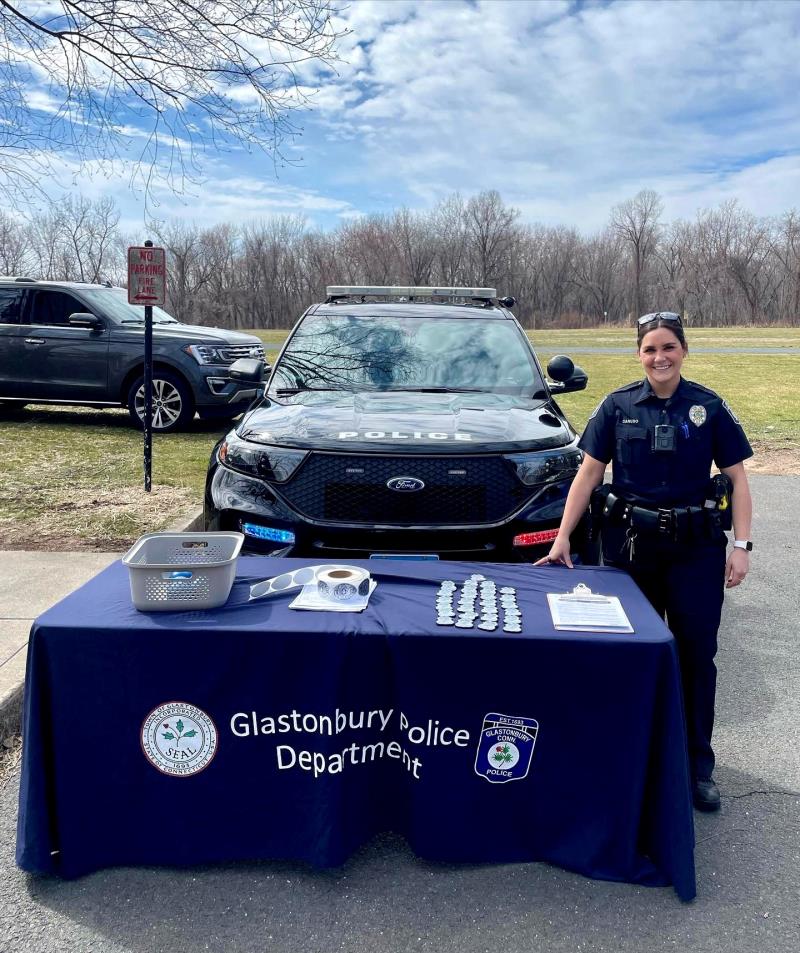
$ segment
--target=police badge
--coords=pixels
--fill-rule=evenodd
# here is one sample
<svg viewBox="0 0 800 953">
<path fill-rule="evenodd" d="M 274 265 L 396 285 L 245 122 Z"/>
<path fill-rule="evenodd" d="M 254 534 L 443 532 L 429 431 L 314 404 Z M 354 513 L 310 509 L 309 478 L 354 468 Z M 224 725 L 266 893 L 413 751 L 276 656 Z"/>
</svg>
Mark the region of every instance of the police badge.
<svg viewBox="0 0 800 953">
<path fill-rule="evenodd" d="M 702 425 L 707 420 L 707 412 L 705 407 L 701 405 L 693 405 L 689 410 L 688 415 L 691 422 L 698 427 Z"/>
<path fill-rule="evenodd" d="M 476 773 L 492 783 L 504 783 L 509 781 L 522 779 L 527 776 L 539 727 L 534 718 L 507 716 L 496 713 L 487 713 L 484 718 L 476 755 L 475 768 Z"/>
</svg>

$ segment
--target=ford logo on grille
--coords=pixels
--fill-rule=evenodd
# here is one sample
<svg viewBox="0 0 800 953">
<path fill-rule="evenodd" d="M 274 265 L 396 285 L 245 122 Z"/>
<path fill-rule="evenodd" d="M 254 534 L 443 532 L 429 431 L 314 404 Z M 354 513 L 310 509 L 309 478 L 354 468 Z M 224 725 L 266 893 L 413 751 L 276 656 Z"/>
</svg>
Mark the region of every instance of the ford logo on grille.
<svg viewBox="0 0 800 953">
<path fill-rule="evenodd" d="M 413 492 L 421 490 L 425 487 L 425 483 L 418 478 L 401 476 L 403 477 L 395 477 L 388 480 L 386 484 L 387 488 L 400 492 Z"/>
</svg>

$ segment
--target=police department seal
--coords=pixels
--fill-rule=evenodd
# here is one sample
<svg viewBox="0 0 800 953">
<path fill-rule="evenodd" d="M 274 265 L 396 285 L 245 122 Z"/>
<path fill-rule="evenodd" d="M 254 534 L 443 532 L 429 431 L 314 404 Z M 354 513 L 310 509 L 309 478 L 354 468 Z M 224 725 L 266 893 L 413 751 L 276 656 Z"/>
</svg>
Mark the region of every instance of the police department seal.
<svg viewBox="0 0 800 953">
<path fill-rule="evenodd" d="M 525 778 L 529 770 L 539 726 L 535 719 L 521 716 L 508 716 L 495 712 L 486 714 L 478 741 L 475 765 L 475 772 L 491 783 L 503 783 Z"/>
<path fill-rule="evenodd" d="M 698 427 L 702 425 L 707 420 L 707 412 L 705 407 L 701 405 L 693 405 L 689 410 L 688 415 L 691 422 Z"/>
<path fill-rule="evenodd" d="M 159 706 L 146 717 L 141 727 L 141 744 L 144 755 L 152 765 L 164 774 L 180 777 L 190 776 L 204 770 L 214 758 L 217 748 L 217 730 L 213 720 L 203 711 L 190 703 L 176 701 Z"/>
</svg>

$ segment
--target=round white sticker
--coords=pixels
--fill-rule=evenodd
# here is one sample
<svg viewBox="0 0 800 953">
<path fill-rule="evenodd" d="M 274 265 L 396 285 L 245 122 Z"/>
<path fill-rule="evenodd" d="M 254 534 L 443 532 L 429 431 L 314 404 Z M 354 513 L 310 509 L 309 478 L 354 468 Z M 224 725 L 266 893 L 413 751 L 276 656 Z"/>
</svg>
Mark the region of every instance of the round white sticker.
<svg viewBox="0 0 800 953">
<path fill-rule="evenodd" d="M 213 721 L 204 711 L 188 703 L 175 701 L 159 706 L 146 717 L 141 727 L 141 743 L 143 752 L 148 761 L 161 772 L 172 776 L 183 777 L 198 773 L 208 766 L 215 756 L 217 748 L 217 730 Z"/>
</svg>

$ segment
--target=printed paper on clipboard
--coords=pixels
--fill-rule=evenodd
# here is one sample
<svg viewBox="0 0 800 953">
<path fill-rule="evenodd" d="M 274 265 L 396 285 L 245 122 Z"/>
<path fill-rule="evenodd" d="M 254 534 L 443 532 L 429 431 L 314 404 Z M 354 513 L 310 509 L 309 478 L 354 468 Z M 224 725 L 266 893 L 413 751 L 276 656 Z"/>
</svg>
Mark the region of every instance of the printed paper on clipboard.
<svg viewBox="0 0 800 953">
<path fill-rule="evenodd" d="M 554 627 L 558 630 L 600 632 L 633 633 L 634 631 L 618 597 L 595 594 L 583 583 L 579 583 L 572 592 L 560 594 L 546 594 Z"/>
</svg>

